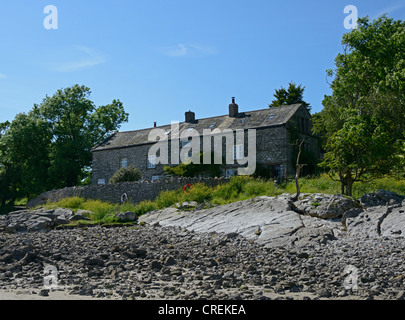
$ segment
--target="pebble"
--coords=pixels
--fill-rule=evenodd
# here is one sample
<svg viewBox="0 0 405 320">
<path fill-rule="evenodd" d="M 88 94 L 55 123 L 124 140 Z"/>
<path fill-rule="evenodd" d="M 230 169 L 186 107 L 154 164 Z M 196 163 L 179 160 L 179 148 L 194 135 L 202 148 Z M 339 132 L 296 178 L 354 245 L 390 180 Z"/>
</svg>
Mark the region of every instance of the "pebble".
<svg viewBox="0 0 405 320">
<path fill-rule="evenodd" d="M 43 288 L 45 265 L 56 266 L 58 285 L 62 288 L 69 288 L 72 293 L 89 296 L 107 298 L 113 296 L 124 299 L 266 299 L 275 295 L 282 299 L 290 299 L 289 293 L 301 293 L 303 298 L 338 299 L 353 296 L 359 299 L 404 299 L 404 285 L 405 265 L 400 263 L 405 257 L 405 241 L 400 238 L 341 238 L 306 248 L 268 248 L 237 235 L 192 232 L 178 227 L 147 226 L 104 228 L 99 226 L 86 229 L 53 230 L 47 233 L 34 233 L 0 234 L 0 288 L 25 290 L 37 290 L 42 297 L 50 292 Z M 347 277 L 355 277 L 357 287 L 345 288 Z M 346 272 L 349 265 L 356 274 Z"/>
</svg>

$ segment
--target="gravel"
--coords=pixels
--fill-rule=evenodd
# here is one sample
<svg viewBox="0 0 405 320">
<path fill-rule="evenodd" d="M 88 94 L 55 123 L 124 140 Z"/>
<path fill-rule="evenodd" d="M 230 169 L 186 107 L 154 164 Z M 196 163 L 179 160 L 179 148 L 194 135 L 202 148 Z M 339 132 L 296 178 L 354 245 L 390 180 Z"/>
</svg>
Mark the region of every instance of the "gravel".
<svg viewBox="0 0 405 320">
<path fill-rule="evenodd" d="M 28 233 L 0 234 L 0 291 L 21 292 L 46 299 L 61 291 L 76 297 L 111 299 L 256 299 L 404 299 L 405 267 L 403 263 L 405 256 L 405 242 L 403 238 L 390 238 L 386 237 L 370 238 L 350 236 L 298 248 L 267 247 L 234 233 L 201 233 L 178 227 L 164 227 L 157 225 L 107 228 L 100 227 L 54 230 L 44 233 L 34 232 Z"/>
</svg>

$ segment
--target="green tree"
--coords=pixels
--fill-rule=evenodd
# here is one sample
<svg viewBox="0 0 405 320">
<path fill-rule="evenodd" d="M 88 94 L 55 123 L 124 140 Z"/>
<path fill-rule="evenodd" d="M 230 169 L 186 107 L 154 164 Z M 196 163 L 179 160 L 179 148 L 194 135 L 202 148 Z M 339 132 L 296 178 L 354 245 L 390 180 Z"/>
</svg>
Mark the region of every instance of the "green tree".
<svg viewBox="0 0 405 320">
<path fill-rule="evenodd" d="M 215 177 L 219 177 L 221 174 L 221 170 L 223 166 L 222 164 L 214 164 L 214 153 L 210 153 L 211 159 L 211 164 L 203 164 L 204 153 L 200 152 L 200 164 L 194 164 L 191 160 L 187 162 L 183 162 L 176 166 L 164 166 L 163 169 L 164 172 L 169 175 L 184 177 L 195 177 L 200 175 L 204 176 Z"/>
<path fill-rule="evenodd" d="M 50 166 L 49 149 L 52 137 L 49 124 L 30 113 L 28 114 L 21 113 L 17 115 L 13 121 L 9 125 L 5 133 L 1 138 L 5 157 L 9 163 L 8 170 L 13 169 L 15 189 L 14 191 L 15 195 L 28 196 L 36 195 L 46 190 L 48 186 L 48 170 Z"/>
<path fill-rule="evenodd" d="M 274 94 L 275 101 L 274 99 L 269 107 L 278 107 L 288 105 L 301 103 L 306 107 L 309 112 L 311 109 L 311 107 L 308 103 L 303 100 L 303 95 L 305 87 L 302 87 L 302 85 L 297 86 L 294 82 L 290 82 L 288 88 L 286 89 L 282 87 L 276 90 Z"/>
<path fill-rule="evenodd" d="M 127 166 L 129 167 L 122 167 L 115 172 L 109 182 L 113 184 L 116 183 L 126 182 L 137 181 L 141 179 L 142 175 L 141 171 L 138 169 L 132 166 Z"/>
<path fill-rule="evenodd" d="M 321 135 L 324 148 L 326 152 L 322 166 L 329 171 L 331 177 L 340 181 L 342 192 L 351 195 L 353 182 L 368 180 L 391 173 L 393 168 L 397 167 L 403 155 L 403 144 L 405 133 L 405 27 L 404 21 L 395 21 L 383 15 L 372 22 L 366 17 L 358 20 L 358 28 L 344 35 L 342 41 L 344 52 L 336 56 L 335 63 L 335 70 L 328 70 L 328 75 L 334 77 L 331 86 L 333 93 L 329 96 L 325 96 L 323 103 L 324 109 L 314 117 L 314 131 Z"/>
<path fill-rule="evenodd" d="M 51 126 L 52 138 L 53 141 L 50 152 L 51 156 L 51 164 L 49 170 L 49 174 L 55 187 L 73 186 L 78 184 L 86 175 L 85 168 L 91 164 L 92 157 L 91 152 L 92 147 L 104 139 L 115 130 L 119 128 L 122 123 L 128 121 L 128 115 L 124 110 L 122 103 L 118 100 L 114 100 L 111 104 L 104 106 L 96 107 L 89 97 L 91 93 L 90 89 L 84 86 L 75 85 L 58 91 L 51 97 L 46 97 L 40 105 L 35 105 L 33 113 L 46 121 Z"/>
<path fill-rule="evenodd" d="M 15 184 L 18 173 L 16 169 L 11 160 L 7 151 L 7 144 L 5 143 L 4 136 L 8 129 L 10 125 L 9 121 L 0 124 L 0 206 L 0 214 L 6 213 L 6 207 L 7 201 L 11 199 L 15 199 L 16 195 L 15 190 L 16 189 Z"/>
<path fill-rule="evenodd" d="M 92 159 L 91 152 L 92 147 L 103 140 L 114 131 L 118 129 L 122 123 L 128 120 L 128 116 L 119 100 L 113 100 L 111 104 L 104 106 L 96 107 L 90 99 L 90 89 L 84 86 L 75 85 L 71 87 L 58 91 L 51 97 L 46 97 L 41 104 L 37 105 L 27 114 L 18 114 L 13 121 L 0 124 L 0 202 L 2 209 L 19 197 L 31 197 L 47 190 L 80 184 L 84 177 L 88 179 Z"/>
</svg>

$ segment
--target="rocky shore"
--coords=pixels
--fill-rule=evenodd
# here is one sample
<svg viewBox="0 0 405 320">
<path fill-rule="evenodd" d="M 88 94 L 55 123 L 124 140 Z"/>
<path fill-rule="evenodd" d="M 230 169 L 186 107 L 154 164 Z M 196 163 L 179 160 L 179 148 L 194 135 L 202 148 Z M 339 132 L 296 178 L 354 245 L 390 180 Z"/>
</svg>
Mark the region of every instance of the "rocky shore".
<svg viewBox="0 0 405 320">
<path fill-rule="evenodd" d="M 140 218 L 144 222 L 136 226 L 107 228 L 100 226 L 61 230 L 50 229 L 46 232 L 6 232 L 8 226 L 3 217 L 3 231 L 0 235 L 0 297 L 30 297 L 53 298 L 62 292 L 73 297 L 109 299 L 296 299 L 405 299 L 405 242 L 403 236 L 405 225 L 404 201 L 399 195 L 383 193 L 366 196 L 359 202 L 322 195 L 304 195 L 299 202 L 293 203 L 285 196 L 275 198 L 263 197 L 208 209 L 198 209 L 186 212 L 173 208 L 151 213 Z"/>
</svg>

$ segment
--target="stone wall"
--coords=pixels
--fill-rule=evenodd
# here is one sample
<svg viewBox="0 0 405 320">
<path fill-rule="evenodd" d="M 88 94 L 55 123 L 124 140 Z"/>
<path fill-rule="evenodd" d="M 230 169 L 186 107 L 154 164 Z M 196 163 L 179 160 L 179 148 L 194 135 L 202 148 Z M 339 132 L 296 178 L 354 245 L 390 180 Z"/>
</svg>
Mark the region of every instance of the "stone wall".
<svg viewBox="0 0 405 320">
<path fill-rule="evenodd" d="M 218 179 L 206 178 L 170 178 L 153 181 L 154 182 L 148 181 L 128 182 L 116 184 L 97 185 L 78 187 L 71 187 L 44 192 L 36 198 L 27 202 L 27 207 L 30 208 L 44 204 L 48 201 L 54 202 L 64 198 L 77 196 L 87 199 L 91 199 L 111 202 L 112 203 L 120 203 L 122 194 L 126 193 L 130 202 L 138 203 L 143 200 L 152 200 L 156 198 L 162 190 L 176 190 L 183 187 L 187 184 L 205 183 L 208 186 L 215 186 L 228 181 L 228 179 L 222 178 Z"/>
<path fill-rule="evenodd" d="M 120 167 L 121 159 L 127 159 L 127 164 L 138 168 L 142 173 L 142 178 L 151 180 L 153 176 L 161 176 L 163 173 L 163 165 L 159 163 L 155 168 L 147 168 L 148 152 L 153 143 L 134 146 L 93 152 L 93 159 L 92 163 L 93 173 L 92 179 L 94 185 L 98 184 L 100 179 L 106 183 Z M 264 128 L 258 128 L 256 131 L 256 161 L 257 165 L 268 165 L 266 166 L 278 165 L 283 167 L 283 172 L 287 169 L 288 163 L 288 147 L 287 134 L 285 126 L 281 125 Z M 233 146 L 227 148 L 225 139 L 223 139 L 222 151 L 224 160 L 224 169 L 240 167 L 235 159 L 233 165 L 225 165 L 226 151 L 230 149 L 233 153 Z M 248 134 L 246 129 L 244 136 L 245 138 L 244 145 L 245 155 L 249 152 L 248 143 Z M 200 139 L 200 151 L 203 151 L 203 139 Z M 170 142 L 168 154 L 171 154 Z M 288 174 L 292 175 L 294 171 L 290 170 Z M 211 150 L 214 151 L 213 140 Z M 226 172 L 223 172 L 224 177 Z"/>
</svg>

